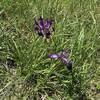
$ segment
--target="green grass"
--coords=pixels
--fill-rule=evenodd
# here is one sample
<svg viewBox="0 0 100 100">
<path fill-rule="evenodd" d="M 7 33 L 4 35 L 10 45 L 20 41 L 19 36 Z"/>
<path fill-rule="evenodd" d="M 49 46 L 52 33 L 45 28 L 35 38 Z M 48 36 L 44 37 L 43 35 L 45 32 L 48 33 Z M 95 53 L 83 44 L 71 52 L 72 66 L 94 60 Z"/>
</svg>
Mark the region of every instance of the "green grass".
<svg viewBox="0 0 100 100">
<path fill-rule="evenodd" d="M 1 100 L 90 100 L 99 100 L 100 96 L 100 84 L 99 86 L 100 81 L 99 76 L 100 76 L 99 72 L 100 66 L 100 12 L 100 0 L 1 0 L 0 3 L 0 96 Z M 34 31 L 34 18 L 42 15 L 44 19 L 49 18 L 53 19 L 55 22 L 55 31 L 52 36 L 52 41 L 48 42 L 44 39 L 38 36 Z M 70 58 L 73 62 L 73 68 L 72 72 L 68 71 L 65 65 L 57 60 L 52 60 L 48 58 L 48 53 L 57 53 L 64 49 L 71 49 Z M 7 58 L 11 58 L 16 62 L 16 66 L 7 66 Z M 94 86 L 94 90 L 90 89 Z"/>
</svg>

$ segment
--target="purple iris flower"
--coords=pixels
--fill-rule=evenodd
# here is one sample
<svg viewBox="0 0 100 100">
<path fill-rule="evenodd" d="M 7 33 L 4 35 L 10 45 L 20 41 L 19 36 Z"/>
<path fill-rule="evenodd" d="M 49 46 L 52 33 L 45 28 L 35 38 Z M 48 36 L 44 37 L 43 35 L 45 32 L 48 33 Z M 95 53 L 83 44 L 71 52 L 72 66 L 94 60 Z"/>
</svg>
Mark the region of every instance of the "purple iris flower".
<svg viewBox="0 0 100 100">
<path fill-rule="evenodd" d="M 45 35 L 46 38 L 50 38 L 52 34 L 53 30 L 54 32 L 54 26 L 53 28 L 54 24 L 53 26 L 54 22 L 53 20 L 48 20 L 50 19 L 44 20 L 41 16 L 37 21 L 35 18 L 35 30 L 38 34 L 40 36 L 44 37 Z"/>
<path fill-rule="evenodd" d="M 49 54 L 48 57 L 51 58 L 56 59 L 54 58 L 59 59 L 63 62 L 63 63 L 67 65 L 68 70 L 72 70 L 72 61 L 68 59 L 69 55 L 68 51 L 64 50 L 63 51 L 57 54 Z"/>
</svg>

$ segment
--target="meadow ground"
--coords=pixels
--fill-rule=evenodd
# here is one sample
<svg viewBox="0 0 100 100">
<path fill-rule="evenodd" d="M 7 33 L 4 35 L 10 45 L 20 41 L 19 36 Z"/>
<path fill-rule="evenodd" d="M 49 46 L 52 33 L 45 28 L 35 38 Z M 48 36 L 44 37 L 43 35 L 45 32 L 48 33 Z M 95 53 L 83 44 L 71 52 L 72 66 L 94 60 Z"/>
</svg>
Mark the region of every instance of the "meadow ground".
<svg viewBox="0 0 100 100">
<path fill-rule="evenodd" d="M 0 100 L 99 100 L 100 98 L 100 0 L 0 0 Z M 41 15 L 45 19 L 50 19 L 54 20 L 54 26 L 55 30 L 52 34 L 52 37 L 50 41 L 39 36 L 34 30 L 34 18 L 39 18 Z M 72 62 L 72 71 L 68 70 L 67 66 L 57 59 L 52 59 L 48 58 L 48 54 L 59 53 L 62 49 L 67 49 L 70 51 L 69 58 Z"/>
</svg>

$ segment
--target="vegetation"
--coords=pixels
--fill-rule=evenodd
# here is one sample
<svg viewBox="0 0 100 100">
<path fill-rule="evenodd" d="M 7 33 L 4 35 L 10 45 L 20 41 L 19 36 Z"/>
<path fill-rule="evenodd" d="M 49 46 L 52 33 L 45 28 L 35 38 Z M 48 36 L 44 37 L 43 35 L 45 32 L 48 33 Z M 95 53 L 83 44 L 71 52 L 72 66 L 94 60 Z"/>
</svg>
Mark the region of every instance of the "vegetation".
<svg viewBox="0 0 100 100">
<path fill-rule="evenodd" d="M 0 99 L 3 100 L 99 100 L 100 96 L 100 78 L 99 80 L 100 73 L 99 69 L 100 69 L 100 14 L 100 0 L 1 0 L 0 3 Z M 54 26 L 55 30 L 52 34 L 51 39 L 47 39 L 43 37 L 41 37 L 35 32 L 34 27 L 34 18 L 39 18 L 41 15 L 45 19 L 50 19 L 54 20 Z M 69 58 L 72 62 L 72 71 L 68 70 L 65 64 L 58 60 L 48 58 L 48 54 L 59 53 L 62 49 L 67 49 L 71 52 L 69 54 Z"/>
</svg>

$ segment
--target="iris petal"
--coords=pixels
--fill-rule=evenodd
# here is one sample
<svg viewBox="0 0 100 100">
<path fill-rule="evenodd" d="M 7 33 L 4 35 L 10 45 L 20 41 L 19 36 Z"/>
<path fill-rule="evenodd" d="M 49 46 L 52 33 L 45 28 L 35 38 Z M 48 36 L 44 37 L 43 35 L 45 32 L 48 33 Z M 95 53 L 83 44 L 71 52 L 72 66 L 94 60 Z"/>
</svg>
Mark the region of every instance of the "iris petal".
<svg viewBox="0 0 100 100">
<path fill-rule="evenodd" d="M 70 61 L 66 58 L 61 58 L 61 61 L 65 64 L 67 65 L 67 69 L 70 70 L 72 70 L 72 62 Z"/>
<path fill-rule="evenodd" d="M 42 32 L 38 32 L 38 35 L 43 37 L 44 36 Z"/>
<path fill-rule="evenodd" d="M 46 23 L 45 27 L 48 29 L 51 27 L 52 23 L 52 21 L 51 20 L 47 20 Z"/>
<path fill-rule="evenodd" d="M 39 26 L 43 31 L 44 27 L 44 22 L 42 17 L 40 17 L 39 22 Z"/>
<path fill-rule="evenodd" d="M 51 54 L 47 56 L 50 58 L 59 58 L 59 55 L 55 54 Z"/>
<path fill-rule="evenodd" d="M 68 59 L 64 58 L 60 58 L 63 63 L 66 64 L 68 63 Z"/>
<path fill-rule="evenodd" d="M 46 35 L 47 38 L 50 38 L 51 34 L 50 32 L 47 32 Z"/>
<path fill-rule="evenodd" d="M 67 64 L 67 66 L 68 70 L 72 70 L 72 62 L 70 60 Z"/>
<path fill-rule="evenodd" d="M 68 58 L 69 54 L 68 54 L 67 50 L 62 50 L 61 55 L 60 53 L 61 58 Z"/>
</svg>

